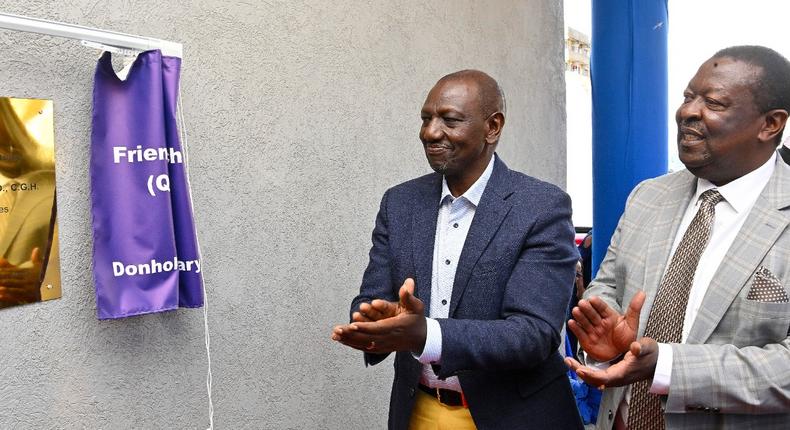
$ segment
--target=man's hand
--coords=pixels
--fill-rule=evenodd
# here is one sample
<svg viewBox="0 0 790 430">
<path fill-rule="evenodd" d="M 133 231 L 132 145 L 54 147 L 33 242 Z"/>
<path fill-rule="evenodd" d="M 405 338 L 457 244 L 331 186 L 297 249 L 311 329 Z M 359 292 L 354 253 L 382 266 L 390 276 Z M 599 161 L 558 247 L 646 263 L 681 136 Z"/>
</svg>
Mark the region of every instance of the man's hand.
<svg viewBox="0 0 790 430">
<path fill-rule="evenodd" d="M 421 353 L 425 343 L 426 333 L 426 325 L 423 302 L 414 296 L 414 281 L 408 277 L 399 291 L 400 302 L 396 303 L 380 300 L 375 300 L 367 307 L 360 306 L 360 312 L 354 312 L 351 324 L 336 326 L 333 330 L 332 339 L 353 348 L 372 353 L 387 353 L 395 351 L 410 351 L 416 353 Z"/>
<path fill-rule="evenodd" d="M 18 266 L 13 265 L 3 258 L 0 258 L 0 302 L 15 304 L 34 302 L 41 300 L 40 289 L 40 279 L 43 260 L 39 248 L 37 247 L 32 250 L 30 260 Z"/>
<path fill-rule="evenodd" d="M 399 302 L 391 302 L 380 299 L 376 299 L 369 303 L 362 303 L 359 308 L 359 311 L 352 313 L 352 322 L 372 322 L 393 317 L 405 311 Z M 410 285 L 413 292 L 414 282 L 411 278 L 407 278 L 402 287 Z"/>
<path fill-rule="evenodd" d="M 568 323 L 568 327 L 576 336 L 581 346 L 589 356 L 598 361 L 610 361 L 628 350 L 630 344 L 636 340 L 640 312 L 645 300 L 645 293 L 641 290 L 633 297 L 625 314 L 621 315 L 616 312 L 598 297 L 593 297 L 589 300 L 581 300 L 578 305 L 572 311 L 573 318 Z"/>
<path fill-rule="evenodd" d="M 402 305 L 402 300 L 398 302 L 391 302 L 380 299 L 376 299 L 369 303 L 361 303 L 359 311 L 352 313 L 352 322 L 371 322 L 393 317 L 403 312 L 406 312 Z M 414 279 L 407 278 L 402 285 L 401 290 L 405 287 L 413 294 L 414 288 Z"/>
<path fill-rule="evenodd" d="M 583 380 L 589 384 L 601 388 L 622 386 L 643 380 L 652 380 L 654 375 L 658 356 L 658 344 L 652 338 L 644 337 L 639 340 L 631 343 L 628 351 L 622 360 L 604 370 L 600 370 L 581 365 L 578 361 L 570 357 L 565 358 L 566 364 Z"/>
</svg>

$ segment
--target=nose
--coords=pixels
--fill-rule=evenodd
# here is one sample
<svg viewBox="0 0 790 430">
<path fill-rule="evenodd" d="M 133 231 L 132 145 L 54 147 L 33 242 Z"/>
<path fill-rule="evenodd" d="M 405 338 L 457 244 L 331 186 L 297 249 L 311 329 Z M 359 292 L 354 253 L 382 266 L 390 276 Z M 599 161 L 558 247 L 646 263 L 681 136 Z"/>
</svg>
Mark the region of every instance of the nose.
<svg viewBox="0 0 790 430">
<path fill-rule="evenodd" d="M 694 120 L 698 120 L 701 116 L 701 108 L 700 104 L 702 101 L 700 97 L 694 97 L 694 98 L 681 104 L 681 105 L 676 112 L 676 120 L 678 124 L 685 123 Z"/>
<path fill-rule="evenodd" d="M 434 142 L 440 140 L 442 137 L 442 132 L 437 118 L 431 118 L 423 121 L 423 124 L 420 131 L 420 139 L 424 142 Z"/>
</svg>

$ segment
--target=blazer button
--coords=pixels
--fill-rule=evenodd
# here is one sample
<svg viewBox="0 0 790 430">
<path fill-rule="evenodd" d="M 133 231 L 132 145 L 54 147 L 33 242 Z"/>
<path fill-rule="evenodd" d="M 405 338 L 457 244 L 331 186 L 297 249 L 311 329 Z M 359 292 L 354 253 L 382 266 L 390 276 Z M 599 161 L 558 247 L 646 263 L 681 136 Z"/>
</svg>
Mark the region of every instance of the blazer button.
<svg viewBox="0 0 790 430">
<path fill-rule="evenodd" d="M 415 388 L 410 388 L 409 391 L 409 397 L 414 397 L 415 393 Z"/>
<path fill-rule="evenodd" d="M 608 412 L 608 420 L 612 420 L 613 418 L 613 412 L 614 411 L 610 410 Z"/>
</svg>

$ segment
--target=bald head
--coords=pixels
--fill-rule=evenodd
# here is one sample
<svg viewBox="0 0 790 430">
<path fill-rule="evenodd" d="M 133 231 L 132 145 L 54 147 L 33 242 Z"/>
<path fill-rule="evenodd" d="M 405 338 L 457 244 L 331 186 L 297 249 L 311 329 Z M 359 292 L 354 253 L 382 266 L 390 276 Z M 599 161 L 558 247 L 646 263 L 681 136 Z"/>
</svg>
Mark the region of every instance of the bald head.
<svg viewBox="0 0 790 430">
<path fill-rule="evenodd" d="M 483 115 L 487 117 L 497 112 L 501 112 L 504 116 L 506 113 L 506 102 L 504 93 L 496 80 L 487 74 L 478 70 L 468 69 L 455 72 L 444 76 L 437 83 L 459 80 L 461 80 L 475 84 L 478 90 L 479 102 Z"/>
</svg>

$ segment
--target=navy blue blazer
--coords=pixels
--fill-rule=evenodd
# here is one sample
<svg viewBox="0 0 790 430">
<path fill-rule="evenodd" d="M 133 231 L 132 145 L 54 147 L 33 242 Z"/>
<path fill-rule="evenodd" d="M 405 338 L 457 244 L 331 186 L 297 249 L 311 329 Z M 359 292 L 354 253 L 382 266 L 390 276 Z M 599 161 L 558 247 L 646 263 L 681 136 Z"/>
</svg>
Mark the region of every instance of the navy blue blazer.
<svg viewBox="0 0 790 430">
<path fill-rule="evenodd" d="M 442 360 L 436 369 L 438 377 L 458 376 L 477 429 L 582 429 L 562 358 L 557 351 L 567 306 L 573 289 L 578 252 L 575 247 L 570 198 L 558 187 L 511 170 L 497 157 L 492 174 L 480 201 L 459 260 L 451 298 L 449 318 L 438 320 L 442 330 Z M 378 298 L 397 302 L 398 289 L 406 278 L 413 277 L 416 283 L 415 294 L 425 303 L 426 315 L 430 306 L 433 250 L 443 175 L 433 173 L 390 188 L 383 196 L 372 237 L 372 246 L 359 294 L 352 302 L 351 312 L 358 310 L 360 304 Z M 395 373 L 390 402 L 389 429 L 407 430 L 422 366 L 409 352 L 398 352 L 395 361 Z M 365 353 L 365 363 L 372 365 L 382 361 L 387 355 Z"/>
</svg>

